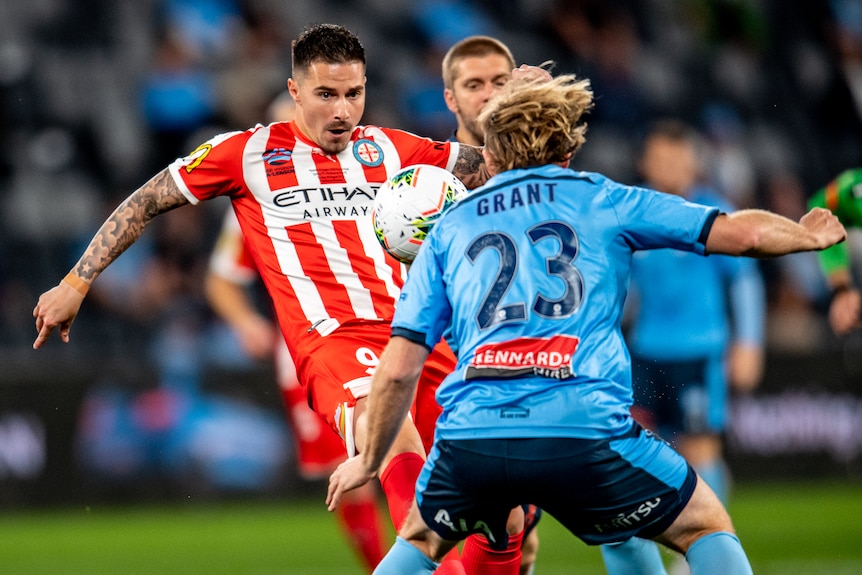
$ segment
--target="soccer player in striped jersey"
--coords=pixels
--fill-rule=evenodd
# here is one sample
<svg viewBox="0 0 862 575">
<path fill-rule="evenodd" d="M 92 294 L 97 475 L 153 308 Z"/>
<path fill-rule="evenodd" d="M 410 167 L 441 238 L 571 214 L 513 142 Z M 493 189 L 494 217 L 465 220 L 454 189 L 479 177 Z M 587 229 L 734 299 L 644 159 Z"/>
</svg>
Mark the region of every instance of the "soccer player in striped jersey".
<svg viewBox="0 0 862 575">
<path fill-rule="evenodd" d="M 260 278 L 245 244 L 239 224 L 232 210 L 228 210 L 211 256 L 205 282 L 206 297 L 211 306 L 233 331 L 244 352 L 251 358 L 259 360 L 274 358 L 276 380 L 283 399 L 286 418 L 293 435 L 298 473 L 303 479 L 311 481 L 326 477 L 347 455 L 341 438 L 316 414 L 309 408 L 305 391 L 297 377 L 295 365 L 281 335 L 268 317 L 261 312 L 250 294 L 250 287 Z M 384 556 L 385 531 L 378 512 L 376 486 L 368 484 L 365 489 L 356 490 L 355 497 L 348 500 L 338 514 L 338 523 L 345 537 L 369 574 Z"/>
<path fill-rule="evenodd" d="M 260 360 L 274 357 L 277 384 L 282 395 L 286 418 L 292 432 L 299 475 L 306 480 L 315 480 L 328 475 L 347 456 L 342 440 L 308 405 L 306 393 L 297 377 L 295 365 L 283 339 L 268 315 L 263 314 L 252 297 L 250 287 L 260 279 L 253 259 L 244 241 L 239 223 L 233 211 L 228 208 L 211 256 L 205 280 L 205 295 L 212 308 L 234 332 L 242 349 L 249 357 Z M 367 489 L 357 490 L 355 494 L 338 513 L 338 523 L 357 556 L 370 573 L 384 555 L 383 543 L 385 537 L 377 506 L 377 488 L 369 484 Z M 295 116 L 295 104 L 288 91 L 284 91 L 273 100 L 267 111 L 268 121 L 290 122 Z"/>
<path fill-rule="evenodd" d="M 821 252 L 818 255 L 822 269 L 833 292 L 828 315 L 830 325 L 836 334 L 845 335 L 854 329 L 862 326 L 862 296 L 858 287 L 854 285 L 850 262 L 850 255 L 846 244 L 839 244 Z M 845 170 L 813 195 L 809 202 L 809 207 L 823 207 L 831 210 L 846 227 L 862 228 L 862 168 Z"/>
<path fill-rule="evenodd" d="M 827 209 L 813 209 L 798 222 L 761 210 L 743 210 L 730 214 L 652 190 L 621 185 L 599 174 L 568 170 L 569 160 L 585 141 L 582 116 L 593 104 L 588 82 L 566 74 L 548 82 L 512 79 L 486 106 L 478 120 L 485 136 L 484 158 L 495 177 L 447 211 L 426 238 L 402 290 L 389 343 L 374 374 L 368 409 L 368 438 L 359 455 L 342 464 L 331 477 L 327 501 L 333 510 L 344 492 L 374 479 L 408 412 L 424 360 L 449 325 L 459 353 L 457 369 L 439 387 L 437 396 L 443 408 L 433 446 L 417 483 L 417 498 L 397 541 L 375 571 L 379 575 L 431 574 L 443 554 L 470 533 L 483 533 L 497 550 L 506 548 L 508 509 L 526 502 L 537 504 L 588 544 L 619 542 L 634 536 L 650 537 L 686 555 L 692 575 L 748 575 L 752 570 L 725 509 L 711 489 L 667 443 L 642 428 L 631 416 L 632 390 L 630 362 L 620 326 L 633 251 L 671 247 L 694 252 L 765 257 L 825 248 L 845 239 L 845 229 Z"/>
<path fill-rule="evenodd" d="M 340 25 L 320 24 L 307 27 L 292 43 L 292 75 L 287 86 L 296 103 L 296 120 L 218 135 L 162 170 L 120 204 L 98 231 L 74 267 L 59 284 L 41 296 L 33 312 L 38 333 L 33 348 L 41 347 L 56 328 L 62 341 L 69 342 L 69 331 L 92 281 L 141 235 L 153 218 L 172 209 L 222 196 L 229 196 L 260 275 L 272 299 L 277 319 L 312 408 L 340 435 L 350 456 L 364 443 L 366 398 L 373 374 L 389 335 L 389 328 L 405 273 L 403 266 L 385 254 L 376 239 L 371 222 L 371 206 L 377 190 L 387 177 L 408 165 L 424 163 L 449 169 L 471 189 L 489 177 L 479 148 L 451 142 L 436 142 L 400 130 L 359 125 L 366 99 L 365 52 L 357 37 Z M 439 408 L 433 396 L 437 385 L 455 366 L 455 357 L 443 343 L 429 356 L 412 410 L 380 469 L 380 480 L 395 528 L 402 524 L 414 498 L 415 482 L 432 439 Z M 515 74 L 534 75 L 536 70 L 519 69 Z"/>
</svg>

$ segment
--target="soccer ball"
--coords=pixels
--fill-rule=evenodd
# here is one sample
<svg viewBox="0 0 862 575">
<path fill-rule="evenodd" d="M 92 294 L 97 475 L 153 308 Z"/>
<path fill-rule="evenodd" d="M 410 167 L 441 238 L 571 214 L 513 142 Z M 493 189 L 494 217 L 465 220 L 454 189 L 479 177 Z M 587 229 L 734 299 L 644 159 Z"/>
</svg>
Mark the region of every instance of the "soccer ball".
<svg viewBox="0 0 862 575">
<path fill-rule="evenodd" d="M 462 182 L 449 171 L 435 166 L 422 164 L 404 168 L 395 174 L 379 189 L 375 198 L 372 215 L 375 234 L 385 251 L 403 263 L 412 262 L 425 238 L 437 220 L 448 208 L 467 194 L 467 190 Z"/>
</svg>

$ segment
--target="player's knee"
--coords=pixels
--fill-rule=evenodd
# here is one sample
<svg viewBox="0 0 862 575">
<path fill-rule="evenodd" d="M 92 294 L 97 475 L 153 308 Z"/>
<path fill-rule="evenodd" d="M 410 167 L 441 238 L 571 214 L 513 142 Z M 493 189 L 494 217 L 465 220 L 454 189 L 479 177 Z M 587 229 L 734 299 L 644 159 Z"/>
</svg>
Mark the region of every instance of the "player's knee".
<svg viewBox="0 0 862 575">
<path fill-rule="evenodd" d="M 718 498 L 709 486 L 703 480 L 698 480 L 695 490 L 691 498 L 675 521 L 671 525 L 658 539 L 663 544 L 684 554 L 693 542 L 711 533 L 720 532 L 734 533 L 730 516 Z"/>
<path fill-rule="evenodd" d="M 509 535 L 515 535 L 524 530 L 525 523 L 524 520 L 524 510 L 520 505 L 511 510 L 507 520 L 506 528 Z"/>
</svg>

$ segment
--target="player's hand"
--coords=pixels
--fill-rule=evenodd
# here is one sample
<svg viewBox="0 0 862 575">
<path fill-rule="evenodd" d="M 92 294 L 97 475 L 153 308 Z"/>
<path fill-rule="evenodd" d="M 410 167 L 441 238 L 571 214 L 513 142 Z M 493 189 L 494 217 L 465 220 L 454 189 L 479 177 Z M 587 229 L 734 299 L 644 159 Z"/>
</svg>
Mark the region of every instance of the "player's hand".
<svg viewBox="0 0 862 575">
<path fill-rule="evenodd" d="M 241 324 L 237 324 L 236 331 L 242 349 L 252 358 L 262 360 L 270 357 L 277 341 L 280 336 L 275 328 L 269 320 L 262 316 L 254 314 L 245 318 Z"/>
<path fill-rule="evenodd" d="M 807 213 L 800 219 L 799 223 L 815 236 L 818 241 L 818 249 L 824 249 L 838 243 L 846 239 L 846 230 L 835 215 L 829 210 L 822 208 L 815 207 Z"/>
<path fill-rule="evenodd" d="M 326 502 L 329 511 L 335 510 L 344 493 L 361 486 L 371 480 L 376 476 L 376 472 L 368 472 L 361 454 L 341 463 L 332 474 L 330 477 Z"/>
<path fill-rule="evenodd" d="M 728 358 L 728 379 L 735 390 L 745 393 L 752 391 L 761 381 L 764 369 L 765 360 L 763 346 L 741 343 L 736 343 L 731 346 Z"/>
<path fill-rule="evenodd" d="M 858 290 L 852 288 L 842 290 L 836 293 L 830 305 L 828 317 L 830 325 L 836 335 L 844 335 L 856 328 L 862 327 L 862 318 L 859 317 L 862 312 L 862 296 Z"/>
<path fill-rule="evenodd" d="M 71 326 L 79 310 L 84 298 L 82 294 L 65 282 L 61 283 L 41 295 L 33 312 L 36 328 L 38 334 L 33 344 L 33 349 L 38 349 L 48 340 L 54 329 L 59 328 L 59 334 L 62 341 L 68 343 Z"/>
<path fill-rule="evenodd" d="M 534 80 L 549 81 L 552 79 L 552 75 L 548 71 L 540 67 L 523 64 L 512 71 L 512 79 L 517 80 L 530 81 Z"/>
</svg>

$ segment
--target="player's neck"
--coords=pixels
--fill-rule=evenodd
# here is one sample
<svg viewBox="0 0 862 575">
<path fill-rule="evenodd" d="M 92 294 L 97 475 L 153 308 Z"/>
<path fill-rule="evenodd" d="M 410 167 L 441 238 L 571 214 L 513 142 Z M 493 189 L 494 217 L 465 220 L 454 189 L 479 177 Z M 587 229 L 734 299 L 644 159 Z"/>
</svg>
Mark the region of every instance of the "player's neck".
<svg viewBox="0 0 862 575">
<path fill-rule="evenodd" d="M 484 142 L 479 140 L 470 132 L 463 127 L 459 127 L 454 134 L 456 138 L 459 143 L 466 144 L 478 147 L 484 147 Z"/>
</svg>

